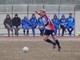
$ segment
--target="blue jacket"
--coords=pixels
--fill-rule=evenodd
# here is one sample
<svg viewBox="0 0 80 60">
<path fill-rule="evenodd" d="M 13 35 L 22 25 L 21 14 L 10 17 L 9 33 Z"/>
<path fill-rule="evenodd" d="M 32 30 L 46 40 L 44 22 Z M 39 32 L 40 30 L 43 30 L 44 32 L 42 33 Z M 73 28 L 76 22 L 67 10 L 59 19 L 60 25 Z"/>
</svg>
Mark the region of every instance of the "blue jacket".
<svg viewBox="0 0 80 60">
<path fill-rule="evenodd" d="M 67 22 L 67 21 L 64 15 L 63 14 L 60 20 L 60 25 L 65 25 L 66 28 Z"/>
<path fill-rule="evenodd" d="M 44 26 L 44 24 L 41 16 L 40 18 L 39 16 L 38 20 L 37 24 L 39 25 L 37 26 Z"/>
<path fill-rule="evenodd" d="M 29 25 L 30 25 L 29 21 L 27 17 L 24 17 L 24 19 L 22 19 L 22 28 L 25 29 L 29 29 Z"/>
<path fill-rule="evenodd" d="M 54 25 L 54 27 L 58 29 L 59 27 L 59 23 L 60 25 L 59 18 L 58 20 L 57 15 L 54 15 L 54 19 L 53 17 L 52 21 Z"/>
<path fill-rule="evenodd" d="M 67 17 L 67 24 L 68 22 L 67 26 L 69 27 L 70 25 L 70 27 L 74 27 L 75 23 L 75 21 L 73 17 L 71 15 L 68 19 Z"/>
<path fill-rule="evenodd" d="M 33 18 L 32 16 L 30 19 L 30 25 L 32 28 L 36 28 L 37 26 L 37 21 L 36 17 Z"/>
</svg>

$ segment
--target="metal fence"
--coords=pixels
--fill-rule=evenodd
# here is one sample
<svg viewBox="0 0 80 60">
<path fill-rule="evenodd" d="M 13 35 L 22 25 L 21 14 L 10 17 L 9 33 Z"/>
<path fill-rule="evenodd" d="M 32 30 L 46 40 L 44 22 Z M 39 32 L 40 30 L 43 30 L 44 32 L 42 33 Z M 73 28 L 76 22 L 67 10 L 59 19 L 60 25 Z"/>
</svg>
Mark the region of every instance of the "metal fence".
<svg viewBox="0 0 80 60">
<path fill-rule="evenodd" d="M 29 14 L 35 13 L 35 10 L 39 10 L 44 8 L 48 14 L 54 14 L 52 13 L 60 14 L 64 13 L 65 14 L 71 13 L 75 13 L 75 5 L 41 5 L 39 4 L 40 5 L 36 4 L 32 5 L 34 4 L 31 4 L 27 5 L 0 5 L 0 14 L 7 14 L 7 13 L 12 15 L 13 17 L 13 14 L 17 13 L 20 14 L 26 14 L 26 16 L 29 16 Z"/>
<path fill-rule="evenodd" d="M 0 4 L 60 4 L 58 3 L 63 4 L 80 4 L 80 0 L 0 0 Z"/>
</svg>

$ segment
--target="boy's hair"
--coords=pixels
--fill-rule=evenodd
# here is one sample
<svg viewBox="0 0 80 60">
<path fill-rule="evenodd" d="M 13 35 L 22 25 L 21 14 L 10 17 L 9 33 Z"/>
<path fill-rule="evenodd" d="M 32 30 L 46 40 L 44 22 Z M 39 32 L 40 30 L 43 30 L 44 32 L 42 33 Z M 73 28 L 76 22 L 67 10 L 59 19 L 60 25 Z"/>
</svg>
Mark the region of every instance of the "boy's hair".
<svg viewBox="0 0 80 60">
<path fill-rule="evenodd" d="M 39 10 L 45 12 L 45 9 L 44 9 Z"/>
<path fill-rule="evenodd" d="M 18 14 L 15 14 L 15 16 L 18 16 Z"/>
<path fill-rule="evenodd" d="M 69 15 L 72 15 L 72 13 L 69 13 Z"/>
</svg>

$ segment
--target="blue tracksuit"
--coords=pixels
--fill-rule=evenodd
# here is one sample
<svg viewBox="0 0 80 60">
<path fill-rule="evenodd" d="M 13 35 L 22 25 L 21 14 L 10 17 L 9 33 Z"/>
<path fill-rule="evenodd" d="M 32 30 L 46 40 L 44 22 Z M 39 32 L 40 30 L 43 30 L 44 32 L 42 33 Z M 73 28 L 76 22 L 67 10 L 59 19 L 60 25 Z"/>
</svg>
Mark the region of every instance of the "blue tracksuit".
<svg viewBox="0 0 80 60">
<path fill-rule="evenodd" d="M 37 21 L 36 17 L 31 17 L 30 20 L 30 25 L 32 29 L 33 35 L 34 37 L 35 35 L 35 29 L 37 26 Z"/>
<path fill-rule="evenodd" d="M 22 28 L 25 29 L 29 29 L 29 21 L 27 17 L 24 17 L 24 19 L 22 19 Z"/>
<path fill-rule="evenodd" d="M 61 19 L 60 20 L 60 26 L 62 30 L 62 37 L 64 35 L 64 31 L 65 31 L 67 23 L 65 16 L 66 15 L 62 15 Z"/>
<path fill-rule="evenodd" d="M 42 19 L 44 18 L 40 17 L 39 16 L 38 21 L 37 23 L 39 27 L 42 26 L 44 26 L 43 20 Z M 40 32 L 40 35 L 43 36 L 44 30 L 44 28 L 39 28 Z"/>
<path fill-rule="evenodd" d="M 30 25 L 29 21 L 27 17 L 24 17 L 22 20 L 22 28 L 25 35 L 25 31 L 27 28 L 27 35 L 29 35 L 29 26 L 30 28 L 29 24 Z"/>
<path fill-rule="evenodd" d="M 75 21 L 74 19 L 71 15 L 68 19 L 67 17 L 67 21 L 68 25 L 67 23 L 67 29 L 70 35 L 71 36 L 73 29 L 74 31 Z"/>
<path fill-rule="evenodd" d="M 55 28 L 55 35 L 57 35 L 57 31 L 59 28 L 59 23 L 60 25 L 59 19 L 58 19 L 56 14 L 55 14 L 52 20 L 53 23 Z"/>
</svg>

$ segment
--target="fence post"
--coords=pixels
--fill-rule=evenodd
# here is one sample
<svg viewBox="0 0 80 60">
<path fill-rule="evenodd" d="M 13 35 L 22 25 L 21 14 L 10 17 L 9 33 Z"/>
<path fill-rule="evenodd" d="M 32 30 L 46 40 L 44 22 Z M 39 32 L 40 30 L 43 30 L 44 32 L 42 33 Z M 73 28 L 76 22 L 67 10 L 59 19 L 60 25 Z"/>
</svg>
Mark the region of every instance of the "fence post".
<svg viewBox="0 0 80 60">
<path fill-rule="evenodd" d="M 60 20 L 60 5 L 59 3 L 58 12 L 58 17 Z M 58 36 L 60 36 L 60 27 L 59 25 Z"/>
<path fill-rule="evenodd" d="M 43 3 L 43 9 L 45 9 L 45 5 Z"/>
<path fill-rule="evenodd" d="M 12 12 L 11 10 L 12 14 L 12 19 L 13 17 L 13 4 L 12 7 Z"/>
<path fill-rule="evenodd" d="M 29 3 L 27 7 L 26 5 L 27 9 L 27 18 L 29 18 Z"/>
<path fill-rule="evenodd" d="M 75 7 L 74 7 L 74 19 L 75 19 Z M 74 25 L 74 36 L 75 36 L 75 30 L 77 30 L 75 29 L 75 25 Z M 75 24 L 76 24 L 76 23 Z"/>
</svg>

